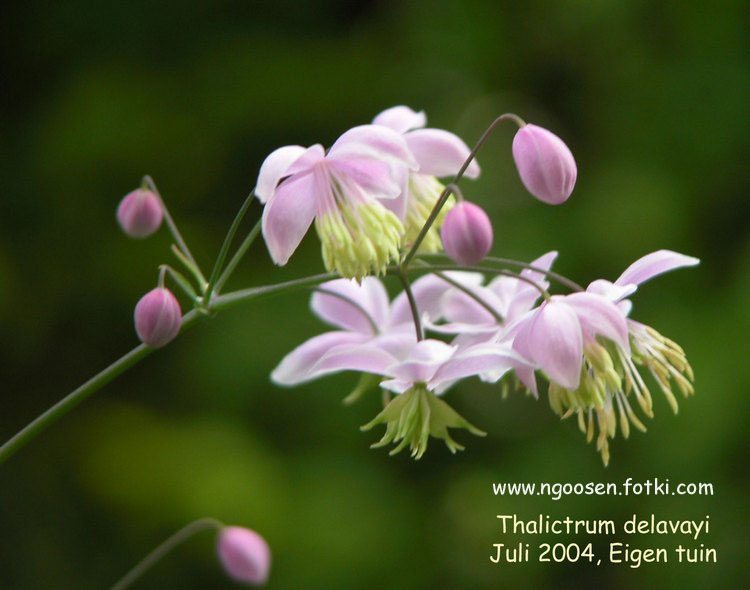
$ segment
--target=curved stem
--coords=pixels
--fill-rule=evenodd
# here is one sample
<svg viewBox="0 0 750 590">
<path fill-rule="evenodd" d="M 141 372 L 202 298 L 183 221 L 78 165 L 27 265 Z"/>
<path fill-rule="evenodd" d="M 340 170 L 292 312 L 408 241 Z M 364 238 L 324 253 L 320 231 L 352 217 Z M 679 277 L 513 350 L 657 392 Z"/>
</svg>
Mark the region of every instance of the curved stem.
<svg viewBox="0 0 750 590">
<path fill-rule="evenodd" d="M 586 291 L 583 287 L 574 281 L 560 274 L 553 271 L 544 269 L 524 262 L 511 259 L 491 256 L 487 256 L 481 261 L 500 264 L 504 264 L 526 269 L 543 274 L 574 291 Z M 453 260 L 445 254 L 435 253 L 428 254 L 419 254 L 420 258 L 428 259 L 431 258 L 439 258 L 442 260 Z"/>
<path fill-rule="evenodd" d="M 526 123 L 519 117 L 512 113 L 505 113 L 496 118 L 488 127 L 477 142 L 467 158 L 450 184 L 446 185 L 425 223 L 407 254 L 404 258 L 401 265 L 405 270 L 414 256 L 425 237 L 451 193 L 455 192 L 458 183 L 473 160 L 478 152 L 499 124 L 504 121 L 509 120 L 515 122 L 519 127 L 523 127 Z"/>
<path fill-rule="evenodd" d="M 206 529 L 213 528 L 218 531 L 224 528 L 224 524 L 216 519 L 208 517 L 197 520 L 184 527 L 165 540 L 129 571 L 117 582 L 113 585 L 111 590 L 123 590 L 127 588 L 151 567 L 177 546 L 199 532 Z"/>
<path fill-rule="evenodd" d="M 534 280 L 514 272 L 502 269 L 475 265 L 471 266 L 464 266 L 453 264 L 442 264 L 434 265 L 421 266 L 413 270 L 420 271 L 433 272 L 443 270 L 473 271 L 491 274 L 502 275 L 511 277 L 526 283 L 532 286 L 539 291 L 542 296 L 548 301 L 551 297 L 550 293 Z"/>
<path fill-rule="evenodd" d="M 180 273 L 168 265 L 164 264 L 160 266 L 160 285 L 163 286 L 163 277 L 162 272 L 167 273 L 173 280 L 193 302 L 195 304 L 199 304 L 202 302 L 188 280 Z"/>
<path fill-rule="evenodd" d="M 449 277 L 442 272 L 436 271 L 434 274 L 457 289 L 461 291 L 474 300 L 488 312 L 495 320 L 499 324 L 504 324 L 504 319 L 501 314 L 494 309 L 486 300 L 474 292 L 469 288 L 454 280 Z"/>
<path fill-rule="evenodd" d="M 28 424 L 4 444 L 0 448 L 0 465 L 39 434 L 90 396 L 99 390 L 125 371 L 139 362 L 155 350 L 142 343 L 117 360 L 52 406 Z M 279 294 L 314 285 L 339 276 L 328 273 L 271 285 L 256 287 L 239 291 L 215 298 L 210 309 L 218 311 L 244 301 L 265 295 Z M 199 320 L 205 318 L 206 314 L 196 308 L 183 316 L 180 334 L 194 326 Z"/>
<path fill-rule="evenodd" d="M 206 283 L 205 279 L 200 271 L 199 267 L 177 227 L 155 183 L 149 174 L 143 177 L 143 184 L 156 195 L 162 207 L 165 221 L 169 229 L 183 254 L 194 266 L 201 277 L 203 285 Z"/>
<path fill-rule="evenodd" d="M 209 278 L 204 297 L 204 303 L 206 306 L 211 299 L 212 293 L 216 285 L 225 260 L 232 242 L 241 222 L 250 206 L 254 198 L 254 188 L 248 195 L 241 206 L 230 227 L 222 245 Z M 259 220 L 256 225 L 261 224 Z"/>
<path fill-rule="evenodd" d="M 225 283 L 233 273 L 237 266 L 261 231 L 262 223 L 260 219 L 253 227 L 241 244 L 236 252 L 230 260 L 225 269 L 217 281 L 214 289 L 217 294 L 221 291 Z"/>
<path fill-rule="evenodd" d="M 422 341 L 424 338 L 424 334 L 419 313 L 418 307 L 407 276 L 405 271 L 403 269 L 399 268 L 396 273 L 403 285 L 410 307 L 415 328 L 416 336 L 417 341 Z"/>
</svg>

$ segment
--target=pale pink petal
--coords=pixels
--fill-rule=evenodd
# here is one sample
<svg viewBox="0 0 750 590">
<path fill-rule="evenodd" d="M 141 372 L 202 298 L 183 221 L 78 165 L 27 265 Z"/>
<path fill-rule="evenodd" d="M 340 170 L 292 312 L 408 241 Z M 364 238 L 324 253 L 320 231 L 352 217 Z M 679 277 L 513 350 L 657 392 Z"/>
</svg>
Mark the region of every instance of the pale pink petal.
<svg viewBox="0 0 750 590">
<path fill-rule="evenodd" d="M 410 172 L 408 168 L 404 166 L 392 166 L 392 177 L 400 188 L 398 195 L 394 198 L 390 197 L 380 200 L 381 204 L 396 215 L 401 221 L 405 220 L 410 195 L 409 188 L 409 184 Z"/>
<path fill-rule="evenodd" d="M 262 204 L 270 198 L 278 183 L 283 177 L 288 176 L 287 169 L 306 151 L 304 147 L 296 145 L 280 147 L 269 154 L 261 165 L 255 190 L 255 194 Z"/>
<path fill-rule="evenodd" d="M 448 322 L 481 325 L 496 325 L 498 320 L 479 302 L 464 292 L 454 288 L 446 294 L 442 301 L 443 315 Z M 488 306 L 497 312 L 501 312 L 502 304 L 494 293 L 487 288 L 479 287 L 466 287 L 482 299 Z"/>
<path fill-rule="evenodd" d="M 360 158 L 364 157 L 383 161 L 392 165 L 404 165 L 413 170 L 418 169 L 418 164 L 414 158 L 403 136 L 386 127 L 378 125 L 362 125 L 349 130 L 339 137 L 330 149 L 327 156 L 328 160 L 346 160 L 352 158 Z"/>
<path fill-rule="evenodd" d="M 626 318 L 613 302 L 603 296 L 592 293 L 581 292 L 568 295 L 560 300 L 575 311 L 585 332 L 604 336 L 617 344 L 624 350 L 630 352 Z"/>
<path fill-rule="evenodd" d="M 406 359 L 408 355 L 417 343 L 416 334 L 413 325 L 403 324 L 394 331 L 380 335 L 369 342 L 371 344 L 387 352 L 399 361 Z"/>
<path fill-rule="evenodd" d="M 338 346 L 328 351 L 316 364 L 310 372 L 317 376 L 347 370 L 371 373 L 380 375 L 385 374 L 387 368 L 395 363 L 396 359 L 382 348 L 368 344 L 348 345 Z"/>
<path fill-rule="evenodd" d="M 262 217 L 262 233 L 272 259 L 277 265 L 285 265 L 296 249 L 308 230 L 314 218 L 316 211 L 317 199 L 312 174 L 301 174 L 285 181 L 277 188 L 265 206 Z"/>
<path fill-rule="evenodd" d="M 521 355 L 534 361 L 548 376 L 552 380 L 564 387 L 573 390 L 579 387 L 582 362 L 583 342 L 582 329 L 575 311 L 564 303 L 552 301 L 543 304 L 530 320 L 524 324 L 515 338 L 513 346 Z"/>
<path fill-rule="evenodd" d="M 534 368 L 527 365 L 520 365 L 520 364 L 513 367 L 516 374 L 521 383 L 529 389 L 536 399 L 539 397 L 538 388 Z"/>
<path fill-rule="evenodd" d="M 312 338 L 299 346 L 286 355 L 271 374 L 271 378 L 275 383 L 283 385 L 294 385 L 311 380 L 320 375 L 311 372 L 315 364 L 327 353 L 333 348 L 340 345 L 356 345 L 365 342 L 368 336 L 351 332 L 335 331 L 322 334 Z"/>
<path fill-rule="evenodd" d="M 375 125 L 381 125 L 389 128 L 399 133 L 404 133 L 412 129 L 424 127 L 426 123 L 426 116 L 424 111 L 417 112 L 406 106 L 400 105 L 384 110 L 375 117 L 372 122 Z"/>
<path fill-rule="evenodd" d="M 454 287 L 443 279 L 432 273 L 421 277 L 411 285 L 421 317 L 425 315 L 434 322 L 442 316 L 441 301 L 444 294 Z M 390 324 L 394 326 L 401 323 L 412 322 L 412 316 L 406 292 L 401 292 L 394 300 L 391 306 L 391 319 Z M 483 274 L 458 271 L 443 273 L 454 280 L 467 285 L 480 285 L 484 279 Z"/>
<path fill-rule="evenodd" d="M 387 370 L 387 375 L 403 381 L 422 382 L 428 382 L 443 363 L 455 352 L 456 348 L 438 340 L 428 339 L 419 342 L 414 346 L 405 360 L 392 365 Z"/>
<path fill-rule="evenodd" d="M 617 302 L 632 294 L 637 290 L 637 286 L 634 284 L 628 284 L 618 285 L 603 279 L 599 279 L 590 283 L 587 288 L 586 292 L 600 295 L 614 302 Z"/>
<path fill-rule="evenodd" d="M 376 277 L 366 277 L 359 285 L 355 280 L 343 279 L 338 279 L 321 284 L 311 298 L 311 307 L 314 313 L 329 324 L 348 330 L 366 334 L 375 335 L 379 329 L 385 325 L 388 313 L 388 296 L 383 285 Z"/>
<path fill-rule="evenodd" d="M 441 177 L 455 176 L 468 157 L 471 151 L 465 143 L 456 135 L 447 131 L 439 129 L 419 129 L 408 132 L 405 136 L 407 143 L 419 165 L 419 173 Z M 481 169 L 474 158 L 465 172 L 465 177 L 474 178 L 479 176 Z"/>
<path fill-rule="evenodd" d="M 682 267 L 699 265 L 699 259 L 668 250 L 660 250 L 649 254 L 639 259 L 630 265 L 614 283 L 618 285 L 634 284 L 638 285 L 658 275 Z"/>
<path fill-rule="evenodd" d="M 404 186 L 404 176 L 408 177 L 408 169 L 404 166 L 392 166 L 383 161 L 365 157 L 350 157 L 339 159 L 332 159 L 328 163 L 338 182 L 342 187 L 351 189 L 351 183 L 355 184 L 372 197 L 386 200 L 398 198 L 402 193 Z"/>
<path fill-rule="evenodd" d="M 311 168 L 325 158 L 325 151 L 322 145 L 316 144 L 311 146 L 293 162 L 290 165 L 284 174 L 291 175 L 298 174 L 302 172 L 310 171 Z"/>
<path fill-rule="evenodd" d="M 442 364 L 430 381 L 431 385 L 436 386 L 444 382 L 456 380 L 483 373 L 491 372 L 497 375 L 497 379 L 517 364 L 524 364 L 523 359 L 508 346 L 493 344 L 480 344 L 461 351 Z"/>
</svg>

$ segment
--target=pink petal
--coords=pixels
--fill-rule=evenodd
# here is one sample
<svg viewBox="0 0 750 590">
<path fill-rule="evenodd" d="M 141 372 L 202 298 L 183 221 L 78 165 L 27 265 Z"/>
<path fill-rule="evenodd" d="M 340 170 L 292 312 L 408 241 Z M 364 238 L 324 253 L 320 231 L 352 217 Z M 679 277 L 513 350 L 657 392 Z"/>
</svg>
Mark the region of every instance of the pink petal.
<svg viewBox="0 0 750 590">
<path fill-rule="evenodd" d="M 395 199 L 401 195 L 405 185 L 404 178 L 408 178 L 408 169 L 404 166 L 392 166 L 385 162 L 371 158 L 353 156 L 345 159 L 331 160 L 328 165 L 334 172 L 337 181 L 343 186 L 347 186 L 353 182 L 373 197 L 381 199 Z"/>
<path fill-rule="evenodd" d="M 483 373 L 491 372 L 497 375 L 497 379 L 517 364 L 523 364 L 524 360 L 508 346 L 496 344 L 480 344 L 458 352 L 451 358 L 443 363 L 430 381 L 431 385 L 436 386 L 444 382 L 456 380 Z"/>
<path fill-rule="evenodd" d="M 261 203 L 265 203 L 273 193 L 278 183 L 283 177 L 288 175 L 287 172 L 291 164 L 295 162 L 306 150 L 302 146 L 294 145 L 279 148 L 270 153 L 261 165 L 255 190 L 255 194 Z"/>
<path fill-rule="evenodd" d="M 325 158 L 325 151 L 322 145 L 316 144 L 306 149 L 304 153 L 291 163 L 285 174 L 290 175 L 294 175 L 303 172 L 307 172 L 316 164 Z"/>
<path fill-rule="evenodd" d="M 529 389 L 536 399 L 539 397 L 538 388 L 534 368 L 527 365 L 520 365 L 520 364 L 513 367 L 516 374 L 521 383 Z"/>
<path fill-rule="evenodd" d="M 590 283 L 587 288 L 586 292 L 600 295 L 613 302 L 617 302 L 632 294 L 637 290 L 637 286 L 634 284 L 628 284 L 618 285 L 603 279 L 599 279 Z"/>
<path fill-rule="evenodd" d="M 410 132 L 405 135 L 407 143 L 419 165 L 419 173 L 441 177 L 455 176 L 470 154 L 470 148 L 456 135 L 447 131 L 439 129 L 418 129 Z M 465 177 L 474 178 L 479 176 L 481 169 L 474 158 L 465 172 Z"/>
<path fill-rule="evenodd" d="M 421 316 L 427 315 L 433 321 L 442 317 L 441 301 L 446 292 L 454 288 L 444 280 L 433 274 L 428 274 L 421 277 L 412 284 L 412 288 L 417 304 Z M 412 322 L 412 316 L 406 292 L 401 292 L 394 300 L 391 307 L 391 317 L 390 324 L 394 326 L 403 323 Z M 456 272 L 447 272 L 446 275 L 457 281 L 480 285 L 484 279 L 480 273 Z"/>
<path fill-rule="evenodd" d="M 276 190 L 265 206 L 262 218 L 262 232 L 271 257 L 276 264 L 281 265 L 286 264 L 308 230 L 315 216 L 317 202 L 314 183 L 312 174 L 302 174 L 296 177 L 292 177 L 281 184 Z"/>
<path fill-rule="evenodd" d="M 446 294 L 442 301 L 443 315 L 448 322 L 475 325 L 489 325 L 493 326 L 497 324 L 495 317 L 481 304 L 464 292 L 454 288 Z M 501 312 L 502 304 L 494 293 L 487 288 L 479 287 L 468 287 L 479 297 L 493 309 Z"/>
<path fill-rule="evenodd" d="M 330 149 L 327 156 L 329 160 L 345 161 L 352 158 L 356 159 L 364 157 L 383 161 L 392 165 L 404 165 L 413 170 L 418 169 L 418 164 L 414 158 L 402 135 L 386 127 L 378 125 L 362 125 L 351 129 L 341 135 Z"/>
<path fill-rule="evenodd" d="M 332 349 L 341 345 L 349 346 L 363 343 L 369 338 L 365 335 L 349 332 L 335 331 L 322 334 L 310 339 L 299 346 L 286 355 L 275 369 L 271 372 L 271 379 L 276 383 L 282 385 L 294 385 L 305 382 L 320 376 L 323 372 L 313 373 L 312 369 L 321 358 Z"/>
<path fill-rule="evenodd" d="M 403 381 L 422 382 L 428 382 L 443 363 L 455 352 L 456 348 L 438 340 L 428 339 L 419 342 L 415 345 L 405 360 L 388 367 L 387 375 Z"/>
<path fill-rule="evenodd" d="M 682 267 L 699 265 L 699 259 L 668 250 L 660 250 L 649 254 L 639 259 L 630 265 L 614 283 L 618 285 L 634 284 L 638 285 L 658 275 Z"/>
<path fill-rule="evenodd" d="M 393 356 L 381 348 L 370 344 L 348 345 L 339 346 L 329 350 L 327 354 L 316 363 L 311 372 L 317 376 L 344 370 L 348 370 L 371 373 L 379 375 L 385 374 L 388 367 L 394 364 L 396 360 Z"/>
<path fill-rule="evenodd" d="M 375 323 L 378 329 L 385 326 L 388 314 L 389 299 L 383 284 L 375 277 L 365 277 L 360 285 L 355 280 L 343 279 L 338 279 L 321 284 L 320 289 L 338 294 L 340 297 L 319 291 L 314 293 L 311 299 L 311 308 L 320 318 L 332 325 L 348 330 L 371 335 L 375 334 L 370 319 Z"/>
<path fill-rule="evenodd" d="M 584 331 L 604 336 L 617 344 L 624 350 L 630 352 L 627 326 L 625 317 L 613 302 L 603 296 L 592 293 L 581 292 L 568 295 L 563 298 L 564 304 L 572 308 L 576 313 Z"/>
<path fill-rule="evenodd" d="M 399 133 L 404 133 L 412 129 L 424 127 L 426 123 L 426 116 L 424 111 L 416 112 L 410 108 L 402 105 L 389 108 L 378 114 L 371 122 L 375 125 L 381 125 L 389 128 Z"/>
<path fill-rule="evenodd" d="M 575 311 L 567 305 L 554 300 L 543 304 L 530 320 L 524 324 L 514 340 L 513 346 L 518 352 L 534 361 L 547 374 L 549 378 L 564 387 L 573 390 L 578 388 L 582 363 L 583 342 L 582 329 Z"/>
</svg>

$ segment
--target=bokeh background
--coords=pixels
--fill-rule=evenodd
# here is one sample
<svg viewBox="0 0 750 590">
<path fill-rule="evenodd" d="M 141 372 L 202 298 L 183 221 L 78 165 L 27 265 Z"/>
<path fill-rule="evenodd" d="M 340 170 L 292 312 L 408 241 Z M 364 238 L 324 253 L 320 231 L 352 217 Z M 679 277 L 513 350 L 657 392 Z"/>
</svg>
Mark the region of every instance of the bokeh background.
<svg viewBox="0 0 750 590">
<path fill-rule="evenodd" d="M 750 91 L 747 6 L 742 1 L 680 2 L 309 1 L 45 2 L 30 0 L 3 7 L 0 131 L 0 311 L 1 439 L 6 439 L 48 406 L 137 343 L 132 326 L 132 306 L 156 281 L 158 263 L 172 262 L 166 230 L 147 241 L 129 241 L 117 230 L 113 210 L 146 172 L 154 176 L 198 259 L 208 267 L 265 154 L 282 144 L 330 143 L 343 131 L 398 103 L 427 111 L 431 125 L 452 129 L 472 144 L 495 115 L 509 110 L 552 129 L 567 141 L 579 162 L 579 181 L 573 197 L 563 207 L 547 207 L 525 194 L 511 163 L 512 128 L 501 128 L 481 153 L 482 178 L 464 183 L 464 192 L 491 212 L 496 234 L 494 253 L 529 260 L 552 248 L 561 252 L 557 269 L 583 283 L 598 277 L 615 278 L 633 259 L 658 248 L 670 248 L 702 258 L 698 269 L 673 273 L 643 287 L 635 299 L 635 316 L 683 344 L 695 369 L 697 394 L 674 417 L 659 394 L 649 432 L 614 441 L 609 469 L 570 422 L 560 423 L 545 403 L 514 395 L 502 402 L 497 389 L 470 380 L 449 393 L 448 401 L 490 435 L 482 439 L 456 433 L 468 450 L 455 457 L 435 441 L 421 462 L 367 448 L 380 434 L 357 430 L 379 410 L 375 395 L 350 408 L 340 404 L 355 378 L 346 374 L 294 389 L 276 388 L 267 374 L 289 349 L 325 328 L 308 312 L 308 293 L 299 293 L 242 306 L 203 324 L 122 376 L 0 467 L 0 587 L 9 589 L 105 588 L 161 540 L 192 519 L 209 515 L 261 531 L 274 549 L 271 589 L 402 588 L 729 587 L 747 578 L 747 426 L 750 263 L 747 169 Z M 641 567 L 538 564 L 498 567 L 489 562 L 493 543 L 520 540 L 500 535 L 496 513 L 625 519 L 634 513 L 684 519 L 711 517 L 711 533 L 700 541 L 718 550 L 718 565 L 645 565 Z M 492 496 L 491 482 L 622 481 L 627 477 L 714 483 L 714 497 L 522 498 Z M 139 583 L 138 588 L 232 588 L 215 561 L 212 534 L 205 533 L 179 549 Z M 318 241 L 312 234 L 287 268 L 275 269 L 259 241 L 231 283 L 237 288 L 318 272 Z M 682 538 L 621 538 L 635 547 L 675 546 Z M 585 538 L 541 538 L 537 541 L 579 541 Z"/>
</svg>

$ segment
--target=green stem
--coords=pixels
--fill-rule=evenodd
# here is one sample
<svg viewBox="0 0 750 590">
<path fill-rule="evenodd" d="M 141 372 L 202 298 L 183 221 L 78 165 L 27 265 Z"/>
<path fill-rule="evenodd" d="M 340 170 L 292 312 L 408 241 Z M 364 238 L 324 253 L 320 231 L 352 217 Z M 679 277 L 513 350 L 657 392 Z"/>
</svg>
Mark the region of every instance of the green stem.
<svg viewBox="0 0 750 590">
<path fill-rule="evenodd" d="M 491 256 L 487 256 L 481 261 L 491 263 L 504 264 L 526 269 L 543 274 L 574 291 L 580 292 L 585 290 L 581 285 L 561 274 L 548 270 L 520 261 L 512 259 Z M 429 259 L 434 258 L 438 258 L 442 260 L 453 260 L 445 254 L 434 253 L 436 254 L 419 254 L 420 258 Z"/>
<path fill-rule="evenodd" d="M 160 271 L 167 273 L 173 280 L 193 302 L 196 305 L 201 303 L 200 299 L 190 283 L 183 275 L 168 265 L 164 264 L 160 266 Z M 163 283 L 163 282 L 160 276 L 160 282 Z"/>
<path fill-rule="evenodd" d="M 251 230 L 241 244 L 236 252 L 227 265 L 224 271 L 218 279 L 215 286 L 215 292 L 219 293 L 228 279 L 230 278 L 237 266 L 261 231 L 261 220 L 259 220 Z"/>
<path fill-rule="evenodd" d="M 519 117 L 512 113 L 505 113 L 494 120 L 485 131 L 477 142 L 467 158 L 450 184 L 446 185 L 412 246 L 403 260 L 401 264 L 402 269 L 406 269 L 440 212 L 451 193 L 456 192 L 458 183 L 462 178 L 466 170 L 476 156 L 478 152 L 499 124 L 504 121 L 509 120 L 515 122 L 519 127 L 523 127 L 526 123 Z"/>
<path fill-rule="evenodd" d="M 214 528 L 218 531 L 224 528 L 224 524 L 216 519 L 210 518 L 202 518 L 191 523 L 179 530 L 159 545 L 142 560 L 122 577 L 118 582 L 113 585 L 111 590 L 125 590 L 142 575 L 155 564 L 176 547 L 197 533 L 206 529 Z"/>
<path fill-rule="evenodd" d="M 498 324 L 503 324 L 504 320 L 501 314 L 494 309 L 486 300 L 474 292 L 469 288 L 454 280 L 441 272 L 437 271 L 433 273 L 443 280 L 473 299 L 489 313 L 490 313 Z"/>
<path fill-rule="evenodd" d="M 241 222 L 250 206 L 254 198 L 254 188 L 248 195 L 240 208 L 231 225 L 222 245 L 209 278 L 204 297 L 204 304 L 208 305 L 228 253 L 232 242 Z M 258 220 L 256 227 L 261 223 Z"/>
<path fill-rule="evenodd" d="M 416 300 L 413 293 L 406 273 L 403 269 L 399 268 L 396 273 L 403 285 L 410 307 L 415 328 L 416 336 L 417 341 L 422 341 L 424 338 L 424 334 Z"/>
<path fill-rule="evenodd" d="M 142 343 L 94 376 L 36 418 L 0 447 L 0 465 L 6 460 L 36 437 L 40 433 L 122 373 L 136 364 L 155 350 Z M 308 287 L 337 277 L 339 275 L 328 273 L 285 282 L 279 284 L 255 287 L 216 297 L 212 303 L 211 309 L 218 311 L 248 300 L 265 295 L 278 294 Z M 183 316 L 180 334 L 194 326 L 200 320 L 207 316 L 200 311 L 192 310 Z"/>
<path fill-rule="evenodd" d="M 508 276 L 529 284 L 539 291 L 542 296 L 548 301 L 551 297 L 550 293 L 534 280 L 514 272 L 506 270 L 476 265 L 469 266 L 465 266 L 453 264 L 442 264 L 418 267 L 413 270 L 420 271 L 432 272 L 444 270 L 472 271 L 490 274 Z"/>
<path fill-rule="evenodd" d="M 205 284 L 205 279 L 200 271 L 199 267 L 177 227 L 153 179 L 149 175 L 143 176 L 143 184 L 156 195 L 159 200 L 163 210 L 165 221 L 171 233 L 185 257 L 192 263 L 202 279 L 202 283 Z"/>
<path fill-rule="evenodd" d="M 189 260 L 176 244 L 173 244 L 171 248 L 173 253 L 186 269 L 188 269 L 196 280 L 200 292 L 204 294 L 207 284 L 205 278 L 198 267 L 193 262 Z"/>
</svg>

